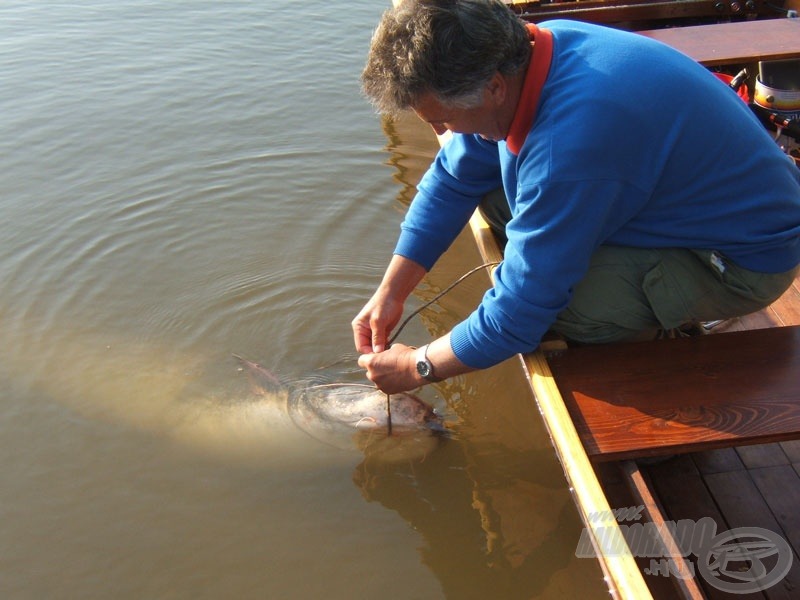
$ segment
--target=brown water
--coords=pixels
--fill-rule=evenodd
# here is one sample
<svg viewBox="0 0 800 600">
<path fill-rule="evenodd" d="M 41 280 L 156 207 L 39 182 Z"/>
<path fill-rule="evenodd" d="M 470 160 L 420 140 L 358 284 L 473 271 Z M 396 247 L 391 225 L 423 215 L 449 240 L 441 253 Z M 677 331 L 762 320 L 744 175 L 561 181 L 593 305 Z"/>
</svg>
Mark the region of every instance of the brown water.
<svg viewBox="0 0 800 600">
<path fill-rule="evenodd" d="M 0 598 L 606 598 L 599 567 L 573 556 L 581 527 L 561 471 L 515 361 L 422 392 L 447 417 L 450 439 L 378 439 L 334 446 L 298 431 L 269 398 L 254 398 L 232 354 L 257 360 L 290 382 L 318 378 L 360 382 L 348 324 L 379 281 L 415 183 L 435 151 L 433 137 L 414 123 L 382 123 L 359 96 L 357 79 L 381 3 L 171 2 L 86 0 L 76 3 L 7 1 L 0 8 L 0 191 L 0 384 L 0 444 L 5 456 L 0 493 Z M 488 280 L 477 274 L 406 328 L 402 340 L 415 345 L 443 332 L 475 306 Z M 464 235 L 425 283 L 416 305 L 480 261 L 469 237 Z"/>
</svg>

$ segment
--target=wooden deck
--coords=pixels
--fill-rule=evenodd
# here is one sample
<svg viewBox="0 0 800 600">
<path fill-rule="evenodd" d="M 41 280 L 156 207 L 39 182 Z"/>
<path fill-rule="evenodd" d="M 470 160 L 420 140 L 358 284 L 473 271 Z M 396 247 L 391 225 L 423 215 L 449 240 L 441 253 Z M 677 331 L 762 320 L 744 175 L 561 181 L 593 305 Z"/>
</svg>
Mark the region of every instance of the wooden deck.
<svg viewBox="0 0 800 600">
<path fill-rule="evenodd" d="M 593 462 L 664 455 L 738 445 L 800 439 L 800 326 L 784 326 L 714 335 L 571 348 L 548 355 L 548 363 L 587 452 Z"/>
<path fill-rule="evenodd" d="M 639 464 L 645 482 L 659 504 L 665 519 L 674 522 L 687 519 L 696 522 L 705 517 L 713 519 L 718 534 L 742 527 L 757 527 L 780 535 L 792 548 L 794 560 L 788 573 L 778 584 L 763 591 L 744 595 L 718 590 L 701 577 L 694 578 L 707 598 L 795 599 L 800 597 L 800 459 L 800 440 L 777 443 L 731 447 L 681 455 L 652 466 Z M 713 330 L 713 335 L 734 331 L 800 324 L 800 277 L 782 298 L 765 310 L 726 323 Z M 639 506 L 643 501 L 630 491 L 630 480 L 622 462 L 597 465 L 596 469 L 611 506 L 618 509 Z M 656 598 L 680 598 L 670 579 L 646 560 L 640 558 L 639 562 L 645 573 L 645 580 Z M 688 556 L 693 568 L 697 569 L 697 556 Z"/>
</svg>

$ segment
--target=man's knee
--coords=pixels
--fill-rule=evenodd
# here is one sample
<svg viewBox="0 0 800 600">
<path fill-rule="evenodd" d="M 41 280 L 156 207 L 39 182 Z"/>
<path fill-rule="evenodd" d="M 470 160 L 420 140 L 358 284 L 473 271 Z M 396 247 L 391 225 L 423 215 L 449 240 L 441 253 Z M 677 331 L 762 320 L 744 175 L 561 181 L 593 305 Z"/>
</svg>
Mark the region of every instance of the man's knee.
<svg viewBox="0 0 800 600">
<path fill-rule="evenodd" d="M 761 274 L 747 271 L 731 263 L 725 267 L 719 256 L 712 251 L 680 249 L 642 249 L 601 246 L 593 257 L 587 274 L 576 286 L 570 304 L 558 317 L 552 329 L 569 339 L 586 343 L 602 343 L 645 338 L 654 335 L 659 330 L 675 329 L 688 323 L 733 318 L 764 308 L 777 298 L 792 282 L 798 269 L 782 274 Z"/>
</svg>

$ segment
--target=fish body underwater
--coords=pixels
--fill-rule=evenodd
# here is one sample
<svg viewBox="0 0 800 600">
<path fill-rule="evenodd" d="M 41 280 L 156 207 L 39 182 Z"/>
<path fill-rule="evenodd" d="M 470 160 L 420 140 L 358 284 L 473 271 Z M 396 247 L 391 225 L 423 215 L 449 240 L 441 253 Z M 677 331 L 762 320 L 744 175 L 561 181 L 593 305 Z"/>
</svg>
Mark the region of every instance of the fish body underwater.
<svg viewBox="0 0 800 600">
<path fill-rule="evenodd" d="M 349 434 L 382 433 L 394 436 L 412 436 L 441 434 L 445 431 L 443 419 L 431 405 L 413 394 L 405 393 L 391 395 L 387 402 L 386 394 L 369 385 L 352 383 L 334 383 L 315 385 L 300 385 L 286 388 L 271 372 L 257 363 L 235 355 L 255 392 L 265 397 L 274 397 L 276 402 L 285 402 L 286 412 L 296 426 L 316 439 L 335 445 Z M 389 407 L 391 411 L 391 421 L 389 421 Z"/>
</svg>

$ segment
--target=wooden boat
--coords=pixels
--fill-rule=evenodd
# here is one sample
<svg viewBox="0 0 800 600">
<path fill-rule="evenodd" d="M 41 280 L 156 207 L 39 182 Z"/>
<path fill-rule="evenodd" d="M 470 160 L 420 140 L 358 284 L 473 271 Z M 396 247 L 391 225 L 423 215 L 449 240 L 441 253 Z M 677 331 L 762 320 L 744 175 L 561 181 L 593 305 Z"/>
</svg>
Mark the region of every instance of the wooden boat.
<svg viewBox="0 0 800 600">
<path fill-rule="evenodd" d="M 598 558 L 612 597 L 635 600 L 650 598 L 800 598 L 800 344 L 800 277 L 781 299 L 764 311 L 725 323 L 700 338 L 664 340 L 599 348 L 543 347 L 520 358 L 586 529 L 578 549 Z M 628 28 L 668 43 L 711 68 L 738 69 L 765 60 L 800 58 L 800 19 L 776 18 L 776 5 L 766 2 L 712 1 L 589 0 L 578 2 L 514 2 L 511 7 L 531 22 L 563 16 Z M 489 228 L 477 212 L 469 224 L 481 254 L 486 263 L 503 258 Z M 713 520 L 716 548 L 686 548 L 688 542 L 675 536 L 709 521 Z M 773 569 L 773 580 L 750 592 L 742 582 L 753 572 L 755 551 L 773 554 L 755 563 Z M 772 536 L 744 545 L 745 528 L 755 528 Z M 648 538 L 629 539 L 640 518 Z M 666 454 L 678 456 L 653 465 L 646 460 Z M 735 567 L 750 568 L 736 584 Z M 658 550 L 648 557 L 644 547 Z M 786 543 L 776 550 L 774 541 Z"/>
</svg>

